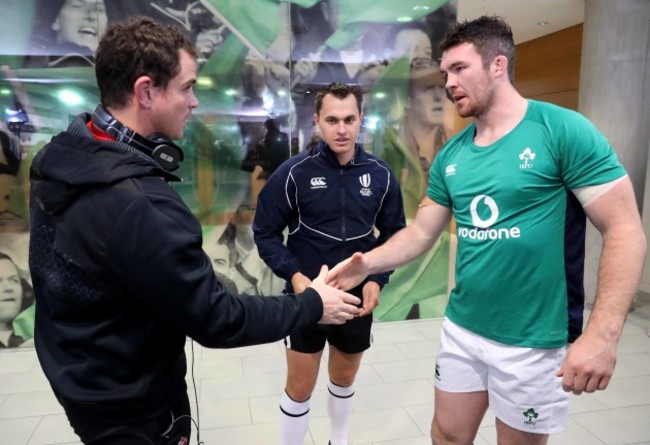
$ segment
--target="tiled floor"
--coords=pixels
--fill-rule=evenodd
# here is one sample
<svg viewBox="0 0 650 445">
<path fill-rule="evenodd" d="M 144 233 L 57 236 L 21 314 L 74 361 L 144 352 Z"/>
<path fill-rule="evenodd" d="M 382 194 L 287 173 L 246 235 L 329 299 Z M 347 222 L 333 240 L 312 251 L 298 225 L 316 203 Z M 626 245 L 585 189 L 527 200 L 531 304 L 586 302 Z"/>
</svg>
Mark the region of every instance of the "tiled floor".
<svg viewBox="0 0 650 445">
<path fill-rule="evenodd" d="M 350 445 L 429 445 L 428 433 L 433 407 L 433 359 L 437 345 L 440 319 L 376 324 L 374 330 L 375 344 L 364 358 L 357 382 L 357 393 L 350 433 Z M 194 379 L 199 398 L 200 439 L 207 445 L 277 444 L 279 435 L 277 416 L 279 396 L 284 386 L 285 364 L 282 343 L 230 350 L 208 350 L 194 344 Z M 572 398 L 570 408 L 571 414 L 567 433 L 551 437 L 550 445 L 650 445 L 650 302 L 639 301 L 630 315 L 619 346 L 619 362 L 608 390 Z M 0 444 L 17 445 L 80 444 L 71 430 L 42 373 L 33 350 L 0 351 Z M 325 410 L 325 375 L 323 366 L 317 389 L 313 397 L 310 428 L 305 444 L 324 445 L 328 440 L 328 422 Z M 487 415 L 474 445 L 496 445 L 494 417 Z M 194 401 L 192 378 L 188 376 L 191 397 Z M 188 358 L 193 346 L 188 342 Z M 195 432 L 191 444 L 197 443 Z"/>
</svg>

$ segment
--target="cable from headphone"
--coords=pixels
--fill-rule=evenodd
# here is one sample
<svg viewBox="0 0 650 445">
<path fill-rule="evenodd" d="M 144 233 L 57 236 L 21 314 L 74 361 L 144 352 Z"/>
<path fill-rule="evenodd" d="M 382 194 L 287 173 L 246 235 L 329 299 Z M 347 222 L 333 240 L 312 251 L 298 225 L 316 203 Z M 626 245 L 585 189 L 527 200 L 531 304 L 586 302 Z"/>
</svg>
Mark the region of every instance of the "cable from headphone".
<svg viewBox="0 0 650 445">
<path fill-rule="evenodd" d="M 155 133 L 145 137 L 140 135 L 136 132 L 123 124 L 116 119 L 100 104 L 96 108 L 91 118 L 94 125 L 116 139 L 118 141 L 126 144 L 146 154 L 159 164 L 162 168 L 168 171 L 173 171 L 178 168 L 184 157 L 182 149 L 178 146 L 169 138 L 159 133 Z"/>
<path fill-rule="evenodd" d="M 196 441 L 197 445 L 207 445 L 200 438 L 201 429 L 200 428 L 200 421 L 199 408 L 198 395 L 194 371 L 195 364 L 194 347 L 194 340 L 190 338 L 191 346 L 191 377 L 193 386 L 195 403 L 196 405 L 196 419 L 190 414 L 183 414 L 177 417 L 174 414 L 172 410 L 170 410 L 171 421 L 166 430 L 160 436 L 167 438 L 167 436 L 173 429 L 176 423 L 181 420 L 187 418 L 193 423 L 196 430 Z"/>
</svg>

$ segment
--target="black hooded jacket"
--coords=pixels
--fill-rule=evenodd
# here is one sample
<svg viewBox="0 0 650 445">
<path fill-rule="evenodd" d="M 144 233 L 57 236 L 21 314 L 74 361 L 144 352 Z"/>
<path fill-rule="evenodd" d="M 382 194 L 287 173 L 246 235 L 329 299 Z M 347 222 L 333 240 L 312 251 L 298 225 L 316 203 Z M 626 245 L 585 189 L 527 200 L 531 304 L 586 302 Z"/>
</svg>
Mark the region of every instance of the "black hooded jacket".
<svg viewBox="0 0 650 445">
<path fill-rule="evenodd" d="M 163 413 L 185 393 L 186 360 L 184 350 L 186 335 L 207 347 L 229 348 L 275 341 L 308 324 L 317 322 L 322 316 L 323 305 L 316 291 L 309 289 L 302 294 L 276 297 L 239 296 L 230 294 L 215 276 L 210 260 L 202 249 L 202 232 L 200 224 L 168 182 L 177 178 L 156 165 L 151 158 L 123 143 L 96 141 L 86 126 L 90 116 L 83 114 L 74 119 L 67 130 L 54 137 L 34 158 L 31 169 L 29 263 L 36 297 L 35 345 L 41 365 L 57 396 L 66 402 L 81 406 L 104 420 L 121 418 L 136 421 Z"/>
</svg>

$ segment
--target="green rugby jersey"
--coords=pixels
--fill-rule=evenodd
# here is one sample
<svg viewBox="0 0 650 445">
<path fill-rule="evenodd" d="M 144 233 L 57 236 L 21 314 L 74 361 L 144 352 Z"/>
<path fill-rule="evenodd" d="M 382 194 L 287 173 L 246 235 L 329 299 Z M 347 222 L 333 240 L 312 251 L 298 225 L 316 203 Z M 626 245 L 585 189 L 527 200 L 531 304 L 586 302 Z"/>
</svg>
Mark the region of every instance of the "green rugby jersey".
<svg viewBox="0 0 650 445">
<path fill-rule="evenodd" d="M 436 202 L 452 209 L 457 224 L 456 285 L 451 294 L 445 314 L 455 323 L 480 335 L 505 344 L 527 347 L 544 348 L 560 347 L 568 342 L 569 290 L 573 285 L 582 288 L 584 269 L 583 254 L 575 255 L 568 261 L 568 252 L 584 252 L 584 213 L 570 190 L 610 182 L 626 174 L 604 136 L 581 114 L 547 103 L 529 100 L 525 117 L 513 130 L 489 146 L 481 147 L 474 144 L 475 124 L 470 125 L 446 144 L 432 164 L 427 195 Z M 571 231 L 577 213 L 577 230 Z"/>
</svg>

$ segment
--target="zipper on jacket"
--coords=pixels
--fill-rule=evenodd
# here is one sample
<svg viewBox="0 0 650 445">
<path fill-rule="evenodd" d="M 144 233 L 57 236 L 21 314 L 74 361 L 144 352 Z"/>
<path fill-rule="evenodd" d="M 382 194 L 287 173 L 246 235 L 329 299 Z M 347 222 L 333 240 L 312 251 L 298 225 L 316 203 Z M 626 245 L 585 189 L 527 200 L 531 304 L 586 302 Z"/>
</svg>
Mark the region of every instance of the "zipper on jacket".
<svg viewBox="0 0 650 445">
<path fill-rule="evenodd" d="M 341 199 L 341 206 L 342 210 L 341 215 L 342 237 L 342 241 L 346 241 L 346 200 L 344 182 L 344 168 L 339 168 L 340 176 L 340 182 L 339 180 Z"/>
</svg>

